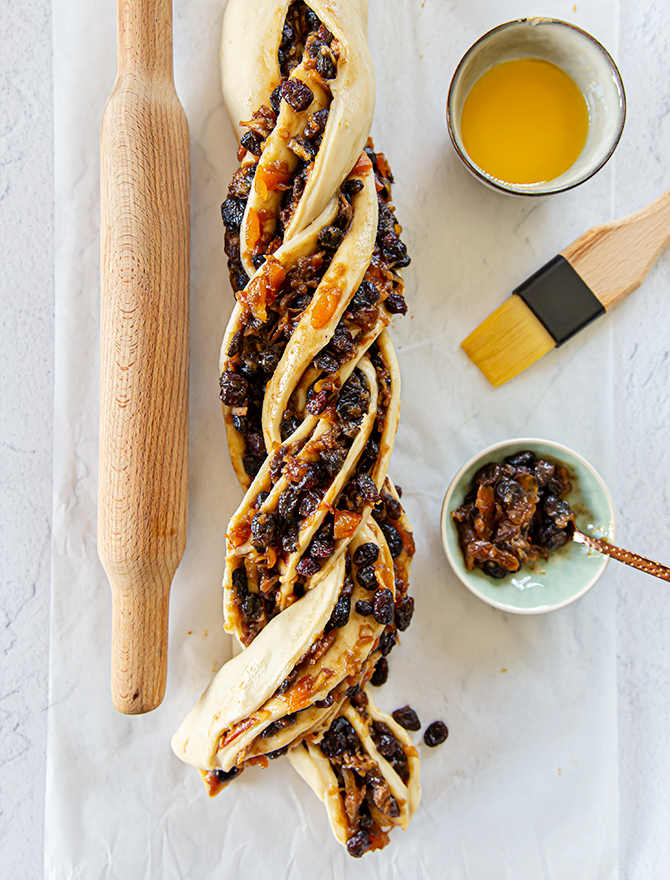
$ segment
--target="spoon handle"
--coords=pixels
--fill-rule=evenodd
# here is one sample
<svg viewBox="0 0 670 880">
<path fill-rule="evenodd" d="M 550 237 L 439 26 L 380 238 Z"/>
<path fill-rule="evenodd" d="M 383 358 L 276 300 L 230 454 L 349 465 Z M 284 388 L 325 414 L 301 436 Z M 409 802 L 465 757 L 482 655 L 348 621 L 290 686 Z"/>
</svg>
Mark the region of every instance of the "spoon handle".
<svg viewBox="0 0 670 880">
<path fill-rule="evenodd" d="M 607 555 L 623 563 L 666 581 L 670 581 L 670 567 L 666 566 L 613 545 L 603 540 L 596 539 L 588 536 L 575 529 L 572 540 L 583 544 L 599 552 Z"/>
</svg>

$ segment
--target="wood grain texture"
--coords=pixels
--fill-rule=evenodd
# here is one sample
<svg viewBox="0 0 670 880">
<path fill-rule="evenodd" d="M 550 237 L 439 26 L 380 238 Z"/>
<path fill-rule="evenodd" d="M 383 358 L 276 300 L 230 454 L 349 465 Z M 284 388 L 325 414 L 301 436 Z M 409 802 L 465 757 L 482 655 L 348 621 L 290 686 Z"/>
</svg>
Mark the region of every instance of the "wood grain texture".
<svg viewBox="0 0 670 880">
<path fill-rule="evenodd" d="M 119 711 L 135 715 L 155 708 L 163 699 L 167 669 L 167 628 L 170 584 L 185 548 L 187 526 L 190 179 L 188 126 L 172 80 L 172 0 L 118 0 L 118 65 L 116 81 L 104 111 L 101 126 L 101 348 L 98 551 L 112 588 L 112 700 Z"/>
<path fill-rule="evenodd" d="M 654 262 L 670 241 L 670 189 L 653 202 L 627 217 L 591 228 L 560 253 L 570 263 L 608 311 L 640 286 Z"/>
</svg>

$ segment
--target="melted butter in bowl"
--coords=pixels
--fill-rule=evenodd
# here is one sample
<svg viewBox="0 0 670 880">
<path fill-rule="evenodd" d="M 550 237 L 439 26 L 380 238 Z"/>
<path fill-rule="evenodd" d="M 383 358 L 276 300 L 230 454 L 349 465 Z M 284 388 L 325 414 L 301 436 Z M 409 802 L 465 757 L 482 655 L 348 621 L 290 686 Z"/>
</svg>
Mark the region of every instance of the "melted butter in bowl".
<svg viewBox="0 0 670 880">
<path fill-rule="evenodd" d="M 528 57 L 501 62 L 484 73 L 473 86 L 464 103 L 461 115 L 461 135 L 466 151 L 479 168 L 493 177 L 511 184 L 530 184 L 547 182 L 559 177 L 573 165 L 581 153 L 587 139 L 589 116 L 585 99 L 575 83 L 562 68 L 544 59 Z"/>
<path fill-rule="evenodd" d="M 597 472 L 584 458 L 561 444 L 533 438 L 520 438 L 496 444 L 484 450 L 465 464 L 452 480 L 444 500 L 441 521 L 442 540 L 445 552 L 455 573 L 465 586 L 483 601 L 499 609 L 515 613 L 536 614 L 559 609 L 575 601 L 588 592 L 602 575 L 608 563 L 607 558 L 572 541 L 552 552 L 547 559 L 527 564 L 502 580 L 492 579 L 477 567 L 473 572 L 467 568 L 451 513 L 459 507 L 470 488 L 474 474 L 489 461 L 500 463 L 508 456 L 526 449 L 533 451 L 537 457 L 563 464 L 568 470 L 572 486 L 568 500 L 576 516 L 576 526 L 587 534 L 613 541 L 615 537 L 615 514 L 613 502 L 604 482 Z"/>
<path fill-rule="evenodd" d="M 492 29 L 471 46 L 457 66 L 450 85 L 447 103 L 447 121 L 450 137 L 459 157 L 476 177 L 493 189 L 516 195 L 542 196 L 565 191 L 587 180 L 607 162 L 619 142 L 626 116 L 625 92 L 617 66 L 605 48 L 589 34 L 565 21 L 537 17 L 507 22 Z"/>
</svg>

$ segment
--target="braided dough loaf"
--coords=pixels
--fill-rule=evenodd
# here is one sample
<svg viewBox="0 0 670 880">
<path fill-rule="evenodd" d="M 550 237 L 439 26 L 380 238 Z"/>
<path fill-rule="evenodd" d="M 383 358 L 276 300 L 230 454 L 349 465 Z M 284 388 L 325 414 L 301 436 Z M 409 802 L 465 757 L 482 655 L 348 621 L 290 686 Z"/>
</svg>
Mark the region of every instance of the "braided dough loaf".
<svg viewBox="0 0 670 880">
<path fill-rule="evenodd" d="M 391 202 L 392 176 L 385 159 L 367 140 L 374 107 L 374 76 L 365 38 L 368 5 L 361 0 L 228 0 L 223 26 L 221 60 L 224 97 L 240 144 L 237 168 L 222 208 L 230 275 L 236 301 L 220 351 L 221 398 L 232 463 L 245 494 L 227 529 L 224 580 L 224 626 L 245 649 L 223 666 L 172 739 L 177 756 L 198 768 L 212 796 L 248 767 L 287 754 L 306 779 L 329 779 L 327 789 L 314 788 L 326 803 L 335 834 L 355 857 L 388 843 L 387 831 L 396 825 L 406 828 L 419 799 L 418 758 L 406 734 L 375 708 L 364 685 L 385 679 L 386 657 L 411 619 L 413 600 L 408 595 L 409 569 L 414 549 L 411 528 L 387 473 L 399 417 L 401 375 L 387 328 L 393 315 L 407 312 L 399 269 L 409 263 Z M 338 770 L 321 749 L 337 726 L 350 725 L 351 761 L 363 760 L 375 773 L 354 794 L 350 769 Z M 394 731 L 403 778 L 375 749 L 375 721 Z M 338 795 L 338 780 L 346 780 L 347 794 Z"/>
</svg>

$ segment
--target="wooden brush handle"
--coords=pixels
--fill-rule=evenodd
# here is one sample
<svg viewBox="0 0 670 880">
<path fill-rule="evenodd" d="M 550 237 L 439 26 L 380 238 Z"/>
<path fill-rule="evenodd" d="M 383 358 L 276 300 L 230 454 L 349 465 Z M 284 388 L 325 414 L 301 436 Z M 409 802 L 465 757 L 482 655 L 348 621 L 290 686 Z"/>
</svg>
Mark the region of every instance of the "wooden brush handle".
<svg viewBox="0 0 670 880">
<path fill-rule="evenodd" d="M 649 270 L 660 254 L 670 242 L 670 189 L 653 202 L 627 217 L 593 227 L 562 251 L 561 255 L 570 263 L 607 310 L 611 309 L 641 285 Z"/>
<path fill-rule="evenodd" d="M 147 712 L 159 705 L 165 693 L 169 589 L 186 543 L 187 514 L 190 183 L 188 126 L 172 80 L 172 0 L 118 0 L 118 65 L 116 82 L 103 113 L 101 128 L 101 353 L 98 551 L 112 588 L 112 698 L 117 710 L 131 715 Z"/>
</svg>

